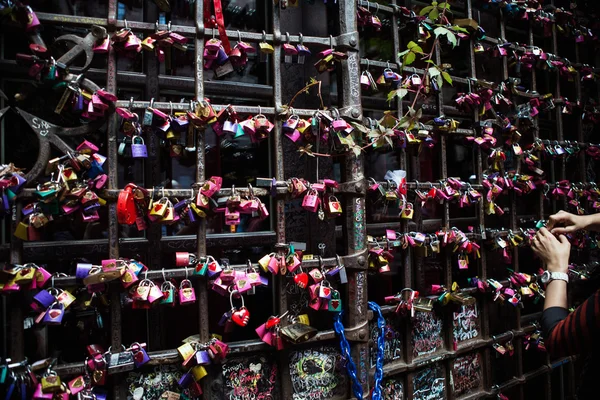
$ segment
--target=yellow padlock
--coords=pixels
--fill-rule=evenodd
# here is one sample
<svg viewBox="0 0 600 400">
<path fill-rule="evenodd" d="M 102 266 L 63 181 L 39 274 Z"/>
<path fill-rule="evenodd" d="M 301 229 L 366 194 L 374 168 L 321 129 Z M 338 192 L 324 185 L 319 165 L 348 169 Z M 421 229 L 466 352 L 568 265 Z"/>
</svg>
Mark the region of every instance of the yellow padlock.
<svg viewBox="0 0 600 400">
<path fill-rule="evenodd" d="M 177 350 L 184 361 L 185 360 L 189 358 L 189 357 L 193 355 L 196 351 L 193 346 L 189 343 L 186 343 L 181 346 L 177 348 Z"/>
<path fill-rule="evenodd" d="M 42 391 L 45 393 L 51 393 L 59 391 L 61 389 L 62 383 L 60 378 L 55 372 L 51 372 L 47 375 L 41 378 L 41 383 Z"/>
<path fill-rule="evenodd" d="M 259 48 L 262 53 L 271 54 L 275 53 L 274 52 L 274 49 L 272 45 L 266 42 L 260 42 L 259 44 Z"/>
<path fill-rule="evenodd" d="M 207 371 L 206 370 L 203 366 L 199 365 L 196 366 L 192 368 L 191 367 L 191 372 L 196 382 L 200 380 L 207 375 Z"/>
<path fill-rule="evenodd" d="M 310 320 L 308 314 L 301 314 L 297 316 L 297 322 L 300 323 L 307 325 L 310 325 Z"/>
</svg>

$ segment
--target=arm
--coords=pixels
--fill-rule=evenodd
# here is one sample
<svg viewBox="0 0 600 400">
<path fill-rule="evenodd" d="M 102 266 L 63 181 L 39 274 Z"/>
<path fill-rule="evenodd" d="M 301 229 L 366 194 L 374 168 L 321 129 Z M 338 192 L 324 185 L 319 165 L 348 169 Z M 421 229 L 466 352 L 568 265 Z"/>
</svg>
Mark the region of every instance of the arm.
<svg viewBox="0 0 600 400">
<path fill-rule="evenodd" d="M 580 230 L 584 230 L 600 231 L 600 214 L 582 215 L 576 215 L 568 213 L 564 211 L 561 211 L 556 214 L 550 216 L 547 227 L 555 235 L 571 233 Z M 557 225 L 563 225 L 558 228 Z"/>
<path fill-rule="evenodd" d="M 598 291 L 581 305 L 572 313 L 569 314 L 568 309 L 561 307 L 555 307 L 545 308 L 542 317 L 542 327 L 544 334 L 546 348 L 553 357 L 558 357 L 571 355 L 579 353 L 588 352 L 595 346 L 600 332 L 600 318 L 597 317 L 600 310 L 600 291 Z M 563 283 L 566 287 L 566 282 L 554 281 L 549 284 L 549 287 L 557 283 Z"/>
</svg>

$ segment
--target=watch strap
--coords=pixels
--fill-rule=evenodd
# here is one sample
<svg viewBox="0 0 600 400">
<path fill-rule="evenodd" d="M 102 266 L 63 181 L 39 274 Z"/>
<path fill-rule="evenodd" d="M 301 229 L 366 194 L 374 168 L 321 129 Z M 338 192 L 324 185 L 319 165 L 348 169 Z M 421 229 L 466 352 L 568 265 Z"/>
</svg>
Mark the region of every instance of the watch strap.
<svg viewBox="0 0 600 400">
<path fill-rule="evenodd" d="M 548 283 L 552 281 L 553 280 L 562 280 L 568 283 L 569 281 L 569 277 L 567 273 L 559 272 L 550 272 L 549 275 L 550 279 L 549 279 Z"/>
</svg>

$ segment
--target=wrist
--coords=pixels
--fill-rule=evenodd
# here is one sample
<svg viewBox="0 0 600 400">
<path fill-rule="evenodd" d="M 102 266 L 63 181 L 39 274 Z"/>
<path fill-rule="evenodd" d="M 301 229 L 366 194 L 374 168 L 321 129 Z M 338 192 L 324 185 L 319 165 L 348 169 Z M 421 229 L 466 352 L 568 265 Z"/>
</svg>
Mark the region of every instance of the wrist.
<svg viewBox="0 0 600 400">
<path fill-rule="evenodd" d="M 553 272 L 558 272 L 567 273 L 568 271 L 568 263 L 556 262 L 552 262 L 554 263 L 548 263 L 546 267 L 548 271 Z"/>
</svg>

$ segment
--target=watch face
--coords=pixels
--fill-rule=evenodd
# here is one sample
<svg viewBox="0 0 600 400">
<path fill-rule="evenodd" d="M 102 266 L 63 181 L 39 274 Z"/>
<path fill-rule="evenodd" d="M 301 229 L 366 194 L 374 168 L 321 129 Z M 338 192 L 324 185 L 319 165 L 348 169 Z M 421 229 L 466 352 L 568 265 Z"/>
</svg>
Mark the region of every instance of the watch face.
<svg viewBox="0 0 600 400">
<path fill-rule="evenodd" d="M 550 278 L 550 273 L 547 271 L 546 271 L 542 274 L 541 278 L 541 282 L 545 284 L 548 283 L 548 282 Z"/>
</svg>

